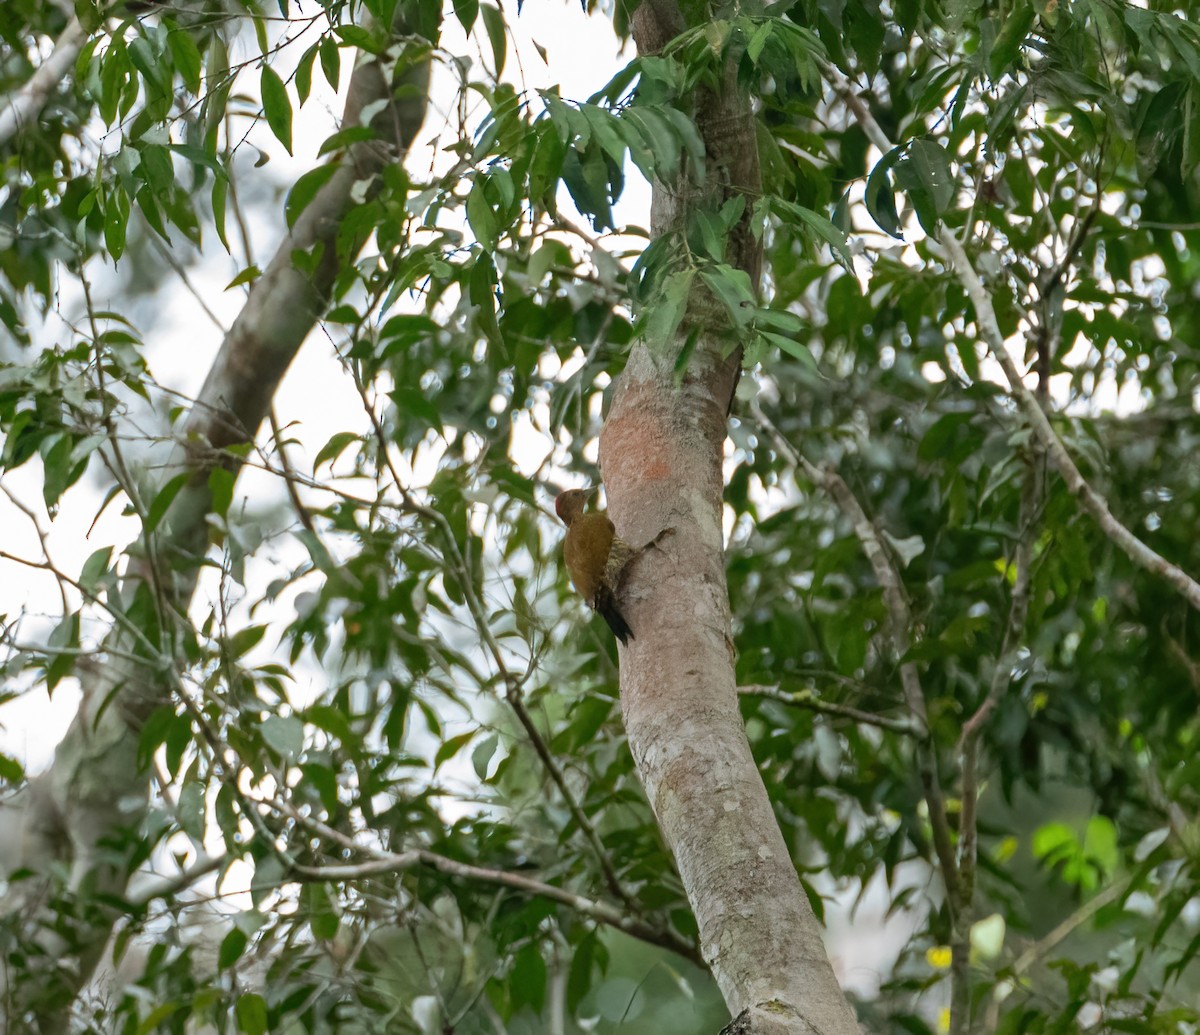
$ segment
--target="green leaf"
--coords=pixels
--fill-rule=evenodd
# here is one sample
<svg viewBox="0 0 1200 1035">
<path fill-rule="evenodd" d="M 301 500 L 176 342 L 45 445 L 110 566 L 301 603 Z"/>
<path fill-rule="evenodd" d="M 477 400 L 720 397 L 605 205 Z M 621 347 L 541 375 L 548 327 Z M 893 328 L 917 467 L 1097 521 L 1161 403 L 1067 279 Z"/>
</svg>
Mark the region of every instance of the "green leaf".
<svg viewBox="0 0 1200 1035">
<path fill-rule="evenodd" d="M 318 151 L 318 157 L 344 149 L 355 143 L 375 139 L 377 135 L 374 129 L 368 126 L 350 126 L 331 135 L 324 140 Z"/>
<path fill-rule="evenodd" d="M 296 761 L 303 750 L 304 736 L 304 723 L 294 716 L 270 716 L 261 723 L 260 729 L 263 739 L 269 747 L 289 761 Z"/>
<path fill-rule="evenodd" d="M 261 55 L 266 56 L 270 49 L 270 43 L 267 32 L 267 26 L 264 17 L 256 11 L 252 11 L 250 17 L 255 33 Z"/>
<path fill-rule="evenodd" d="M 498 744 L 498 735 L 494 733 L 487 737 L 476 746 L 472 753 L 472 763 L 478 778 L 482 781 L 486 781 L 490 763 Z"/>
<path fill-rule="evenodd" d="M 529 1005 L 535 1013 L 540 1013 L 544 1005 L 547 979 L 547 968 L 540 951 L 539 945 L 536 941 L 517 953 L 509 980 L 510 996 L 514 1008 L 518 1010 L 521 1006 Z"/>
<path fill-rule="evenodd" d="M 167 31 L 167 42 L 176 68 L 184 85 L 192 95 L 199 96 L 201 88 L 202 56 L 190 33 L 180 28 L 171 19 L 164 19 L 164 27 Z"/>
<path fill-rule="evenodd" d="M 299 103 L 302 107 L 311 92 L 312 73 L 313 66 L 317 57 L 319 47 L 319 43 L 315 43 L 306 50 L 297 64 L 293 79 Z"/>
<path fill-rule="evenodd" d="M 286 88 L 282 79 L 270 66 L 264 64 L 261 76 L 261 90 L 264 113 L 269 126 L 276 137 L 283 145 L 290 155 L 292 151 L 292 111 Z"/>
<path fill-rule="evenodd" d="M 19 784 L 25 779 L 25 772 L 22 765 L 18 761 L 7 755 L 0 753 L 0 780 L 11 786 Z"/>
<path fill-rule="evenodd" d="M 656 177 L 668 186 L 677 181 L 682 167 L 682 152 L 678 136 L 672 125 L 659 109 L 650 107 L 632 107 L 622 113 L 622 121 L 628 122 L 640 137 L 644 147 L 639 149 L 630 144 L 631 155 L 641 171 L 649 178 Z"/>
<path fill-rule="evenodd" d="M 892 181 L 891 170 L 904 152 L 902 147 L 897 147 L 888 152 L 874 167 L 868 178 L 865 193 L 865 202 L 868 211 L 879 227 L 894 238 L 903 239 L 896 207 Z"/>
<path fill-rule="evenodd" d="M 1181 152 L 1181 178 L 1187 180 L 1200 166 L 1200 83 L 1193 81 L 1186 94 L 1183 115 L 1183 140 Z"/>
<path fill-rule="evenodd" d="M 943 146 L 932 140 L 921 138 L 913 141 L 909 151 L 909 158 L 922 183 L 932 196 L 936 206 L 935 210 L 939 216 L 948 211 L 953 202 L 955 193 L 955 183 L 949 154 Z"/>
<path fill-rule="evenodd" d="M 495 75 L 498 79 L 504 68 L 506 56 L 506 28 L 502 14 L 499 9 L 486 3 L 479 6 L 479 12 L 482 16 L 486 33 L 493 53 Z"/>
<path fill-rule="evenodd" d="M 595 228 L 599 231 L 614 228 L 610 196 L 616 196 L 610 188 L 609 165 L 600 148 L 591 147 L 581 155 L 577 148 L 569 148 L 564 156 L 562 170 L 562 180 L 576 206 L 581 213 L 590 217 Z"/>
<path fill-rule="evenodd" d="M 94 551 L 83 565 L 79 579 L 80 585 L 90 592 L 95 592 L 104 578 L 109 574 L 112 547 L 108 546 Z"/>
<path fill-rule="evenodd" d="M 226 178 L 218 177 L 214 179 L 211 196 L 212 211 L 215 229 L 219 239 L 227 252 L 230 251 L 229 241 L 226 235 L 226 213 L 228 189 L 228 182 Z"/>
<path fill-rule="evenodd" d="M 686 313 L 695 271 L 689 269 L 670 274 L 653 304 L 649 306 L 643 329 L 643 333 L 650 348 L 655 350 L 664 348 L 670 344 Z"/>
<path fill-rule="evenodd" d="M 817 238 L 829 245 L 837 262 L 850 274 L 854 273 L 853 261 L 847 243 L 846 234 L 823 215 L 802 206 L 788 204 L 787 211 L 797 220 L 814 233 Z"/>
<path fill-rule="evenodd" d="M 321 189 L 337 170 L 337 165 L 325 164 L 314 168 L 303 174 L 297 179 L 289 192 L 285 205 L 285 213 L 288 227 L 292 228 L 301 214 L 313 200 Z"/>
<path fill-rule="evenodd" d="M 706 175 L 706 147 L 694 121 L 683 112 L 673 107 L 662 107 L 661 114 L 671 125 L 677 138 L 682 142 L 684 149 L 690 160 L 690 165 L 693 181 L 702 186 Z"/>
<path fill-rule="evenodd" d="M 208 485 L 211 496 L 211 510 L 213 514 L 221 517 L 225 516 L 232 501 L 235 481 L 235 473 L 224 467 L 215 467 L 209 472 Z"/>
<path fill-rule="evenodd" d="M 152 94 L 152 99 L 160 101 L 171 96 L 171 86 L 159 57 L 150 41 L 143 36 L 138 36 L 129 41 L 129 54 L 132 64 L 144 77 L 144 85 L 148 94 Z"/>
<path fill-rule="evenodd" d="M 150 505 L 146 518 L 144 532 L 147 534 L 154 533 L 176 497 L 189 480 L 191 476 L 189 472 L 183 472 L 171 478 L 156 495 Z"/>
<path fill-rule="evenodd" d="M 367 29 L 357 25 L 345 24 L 334 27 L 334 32 L 345 45 L 372 52 L 376 49 L 377 43 L 374 35 Z"/>
<path fill-rule="evenodd" d="M 700 269 L 700 278 L 725 309 L 733 328 L 739 330 L 747 325 L 756 310 L 756 302 L 749 276 L 745 271 L 725 264 Z"/>
<path fill-rule="evenodd" d="M 1120 861 L 1116 829 L 1111 820 L 1102 815 L 1095 815 L 1089 819 L 1083 839 L 1083 850 L 1088 859 L 1095 863 L 1104 875 L 1108 876 L 1114 873 Z"/>
<path fill-rule="evenodd" d="M 566 1000 L 568 1008 L 573 1014 L 580 1004 L 593 988 L 593 978 L 596 968 L 596 949 L 597 935 L 595 931 L 589 931 L 575 948 L 568 975 Z"/>
<path fill-rule="evenodd" d="M 448 739 L 440 745 L 434 757 L 434 766 L 435 772 L 440 766 L 453 757 L 476 736 L 477 731 L 473 729 Z"/>
<path fill-rule="evenodd" d="M 955 195 L 955 184 L 948 154 L 942 146 L 929 139 L 918 139 L 911 142 L 906 153 L 896 164 L 896 181 L 907 193 L 925 233 L 932 235 L 936 233 L 939 220 L 951 208 Z"/>
<path fill-rule="evenodd" d="M 463 28 L 464 33 L 470 34 L 479 11 L 479 5 L 478 0 L 454 0 L 453 7 L 455 14 Z"/>
<path fill-rule="evenodd" d="M 269 1016 L 266 1002 L 259 994 L 247 993 L 239 996 L 236 1009 L 237 1020 L 239 1028 L 246 1035 L 264 1035 L 268 1032 Z"/>
<path fill-rule="evenodd" d="M 1040 859 L 1057 856 L 1065 852 L 1073 852 L 1077 849 L 1078 841 L 1076 834 L 1070 827 L 1062 823 L 1055 822 L 1046 824 L 1035 831 L 1031 845 L 1031 849 L 1035 857 Z"/>
<path fill-rule="evenodd" d="M 988 58 L 988 71 L 993 82 L 1011 70 L 1034 22 L 1036 14 L 1033 5 L 1027 0 L 1018 0 L 1014 8 L 1009 14 Z"/>
<path fill-rule="evenodd" d="M 165 705 L 153 711 L 142 727 L 138 735 L 137 755 L 139 768 L 145 769 L 153 758 L 155 753 L 164 742 L 178 718 L 173 706 Z"/>
<path fill-rule="evenodd" d="M 539 131 L 528 176 L 529 200 L 542 205 L 553 214 L 555 210 L 555 199 L 566 152 L 566 148 L 552 122 L 543 121 L 537 125 Z"/>
<path fill-rule="evenodd" d="M 776 23 L 772 18 L 763 21 L 757 28 L 746 47 L 746 55 L 752 63 L 757 64 L 760 56 L 771 34 Z"/>
<path fill-rule="evenodd" d="M 340 925 L 339 918 L 333 898 L 330 893 L 328 885 L 322 882 L 312 882 L 303 887 L 301 897 L 301 902 L 308 912 L 310 929 L 316 938 L 327 941 L 335 937 Z"/>
<path fill-rule="evenodd" d="M 332 38 L 327 37 L 320 42 L 320 61 L 323 74 L 330 87 L 336 91 L 339 87 L 340 77 L 340 49 Z"/>
<path fill-rule="evenodd" d="M 252 625 L 238 630 L 227 642 L 227 654 L 229 658 L 235 660 L 241 658 L 262 640 L 268 627 L 264 625 Z"/>
<path fill-rule="evenodd" d="M 256 265 L 252 265 L 239 272 L 223 289 L 227 291 L 233 288 L 250 283 L 257 279 L 262 275 L 262 271 Z"/>
<path fill-rule="evenodd" d="M 441 433 L 443 429 L 442 413 L 437 406 L 426 397 L 419 388 L 406 386 L 387 393 L 389 398 L 394 402 L 400 414 L 407 419 L 414 419 Z"/>
<path fill-rule="evenodd" d="M 179 793 L 177 812 L 182 830 L 197 843 L 203 843 L 205 831 L 205 785 L 193 777 L 186 780 Z"/>
<path fill-rule="evenodd" d="M 802 375 L 811 379 L 824 380 L 819 368 L 809 348 L 796 340 L 772 332 L 759 330 L 759 335 L 768 344 L 776 347 L 786 354 L 799 362 Z"/>
<path fill-rule="evenodd" d="M 123 190 L 115 189 L 106 199 L 104 230 L 105 246 L 114 260 L 119 260 L 124 253 L 128 220 L 130 208 L 129 199 Z"/>
<path fill-rule="evenodd" d="M 176 1014 L 189 1010 L 185 1004 L 177 1002 L 167 1002 L 158 1005 L 147 1013 L 136 1030 L 137 1035 L 147 1035 L 164 1030 L 165 1022 Z"/>
<path fill-rule="evenodd" d="M 487 251 L 494 251 L 497 243 L 498 225 L 496 214 L 484 193 L 484 178 L 476 177 L 466 202 L 466 213 L 468 222 L 480 245 Z"/>
<path fill-rule="evenodd" d="M 324 464 L 336 460 L 352 443 L 361 442 L 361 436 L 353 432 L 340 432 L 333 435 L 321 449 L 314 460 L 313 465 L 314 474 Z"/>
</svg>

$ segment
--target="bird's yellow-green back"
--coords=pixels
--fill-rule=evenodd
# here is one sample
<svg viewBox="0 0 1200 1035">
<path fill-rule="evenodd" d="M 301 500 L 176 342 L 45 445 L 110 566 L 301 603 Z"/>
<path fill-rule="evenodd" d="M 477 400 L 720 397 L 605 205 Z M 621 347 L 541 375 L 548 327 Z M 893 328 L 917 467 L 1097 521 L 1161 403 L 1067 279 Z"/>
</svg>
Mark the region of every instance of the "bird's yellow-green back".
<svg viewBox="0 0 1200 1035">
<path fill-rule="evenodd" d="M 582 514 L 574 520 L 567 531 L 564 547 L 564 561 L 576 590 L 593 607 L 602 582 L 605 577 L 615 533 L 613 524 L 604 514 L 598 513 Z"/>
</svg>

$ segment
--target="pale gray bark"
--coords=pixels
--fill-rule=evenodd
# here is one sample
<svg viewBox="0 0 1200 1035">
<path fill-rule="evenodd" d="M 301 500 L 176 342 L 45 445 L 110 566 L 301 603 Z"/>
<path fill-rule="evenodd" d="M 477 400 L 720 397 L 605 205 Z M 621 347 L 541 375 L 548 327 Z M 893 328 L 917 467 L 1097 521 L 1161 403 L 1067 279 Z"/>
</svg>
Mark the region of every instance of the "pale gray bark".
<svg viewBox="0 0 1200 1035">
<path fill-rule="evenodd" d="M 20 971 L 0 972 L 2 1031 L 65 1031 L 71 1004 L 101 958 L 118 911 L 95 896 L 123 897 L 130 876 L 124 854 L 107 848 L 106 841 L 124 829 L 135 829 L 148 804 L 149 780 L 136 755 L 141 724 L 157 707 L 172 703 L 179 682 L 174 660 L 173 616 L 187 609 L 207 542 L 211 498 L 207 474 L 215 463 L 237 470 L 238 461 L 220 449 L 253 439 L 282 376 L 324 309 L 340 264 L 335 240 L 344 215 L 367 193 L 385 165 L 400 160 L 423 120 L 428 82 L 427 63 L 395 75 L 383 58 L 361 62 L 352 79 L 343 125 L 357 124 L 363 110 L 374 111 L 375 140 L 355 144 L 287 234 L 222 345 L 185 428 L 184 441 L 162 477 L 162 485 L 182 471 L 195 473 L 156 534 L 133 551 L 120 596 L 127 607 L 147 591 L 161 631 L 157 635 L 132 620 L 118 621 L 106 641 L 108 661 L 80 673 L 84 700 L 50 767 L 0 812 L 0 871 L 11 881 L 0 905 L 0 916 L 30 950 Z M 49 926 L 62 915 L 47 906 L 50 894 L 76 895 L 89 911 L 67 936 Z M 319 269 L 310 277 L 292 267 L 293 252 L 323 248 Z"/>
<path fill-rule="evenodd" d="M 73 15 L 56 42 L 51 53 L 21 88 L 0 101 L 0 146 L 4 145 L 19 131 L 36 118 L 59 83 L 67 76 L 89 35 Z"/>
<path fill-rule="evenodd" d="M 727 412 L 736 381 L 740 350 L 727 357 L 729 338 L 711 301 L 698 294 L 673 349 L 654 355 L 646 345 L 636 346 L 617 387 L 601 439 L 601 457 L 609 511 L 623 540 L 647 543 L 666 527 L 676 530 L 639 558 L 627 577 L 622 604 L 637 637 L 621 653 L 621 699 L 626 732 L 639 773 L 665 839 L 672 852 L 699 927 L 702 951 L 732 1012 L 750 1033 L 850 1035 L 860 1030 L 827 958 L 818 924 L 802 886 L 750 749 L 737 701 L 723 552 L 722 513 L 722 464 Z M 656 237 L 680 226 L 696 203 L 718 204 L 741 191 L 753 197 L 760 186 L 750 103 L 730 79 L 722 91 L 704 92 L 697 98 L 696 119 L 708 149 L 705 195 L 655 185 L 651 231 Z M 639 9 L 634 32 L 642 53 L 655 50 L 684 22 L 672 0 L 657 0 Z M 761 254 L 744 223 L 732 234 L 728 255 L 757 282 Z M 689 330 L 701 328 L 687 375 L 678 383 L 674 360 Z"/>
</svg>

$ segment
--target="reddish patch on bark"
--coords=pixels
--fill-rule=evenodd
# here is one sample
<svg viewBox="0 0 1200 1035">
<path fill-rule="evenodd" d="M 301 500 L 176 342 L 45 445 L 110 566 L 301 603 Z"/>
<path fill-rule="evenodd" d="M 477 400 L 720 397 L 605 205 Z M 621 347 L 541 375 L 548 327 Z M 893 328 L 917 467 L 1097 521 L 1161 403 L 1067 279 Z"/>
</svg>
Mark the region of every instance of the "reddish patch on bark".
<svg viewBox="0 0 1200 1035">
<path fill-rule="evenodd" d="M 661 394 L 638 385 L 627 392 L 614 407 L 605 428 L 602 442 L 606 480 L 622 480 L 626 492 L 635 492 L 647 483 L 662 481 L 670 477 L 672 472 L 670 436 L 665 426 L 667 415 L 660 412 Z"/>
</svg>

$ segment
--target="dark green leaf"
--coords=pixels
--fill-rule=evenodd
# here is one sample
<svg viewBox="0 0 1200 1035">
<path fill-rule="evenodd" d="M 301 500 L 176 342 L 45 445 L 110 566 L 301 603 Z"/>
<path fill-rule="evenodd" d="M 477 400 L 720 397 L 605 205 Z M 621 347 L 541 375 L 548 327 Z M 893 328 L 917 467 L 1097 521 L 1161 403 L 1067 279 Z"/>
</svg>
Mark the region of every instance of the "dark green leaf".
<svg viewBox="0 0 1200 1035">
<path fill-rule="evenodd" d="M 498 79 L 504 68 L 506 56 L 506 28 L 503 16 L 499 9 L 486 2 L 479 5 L 479 12 L 482 16 L 486 33 L 492 50 L 494 65 L 494 73 Z"/>
<path fill-rule="evenodd" d="M 261 90 L 264 114 L 272 132 L 290 154 L 292 153 L 292 111 L 286 88 L 280 76 L 268 65 L 264 64 L 261 75 Z"/>
<path fill-rule="evenodd" d="M 152 500 L 146 516 L 144 531 L 147 535 L 156 530 L 172 504 L 179 493 L 192 477 L 189 472 L 183 472 L 172 477 L 158 492 Z"/>
</svg>

